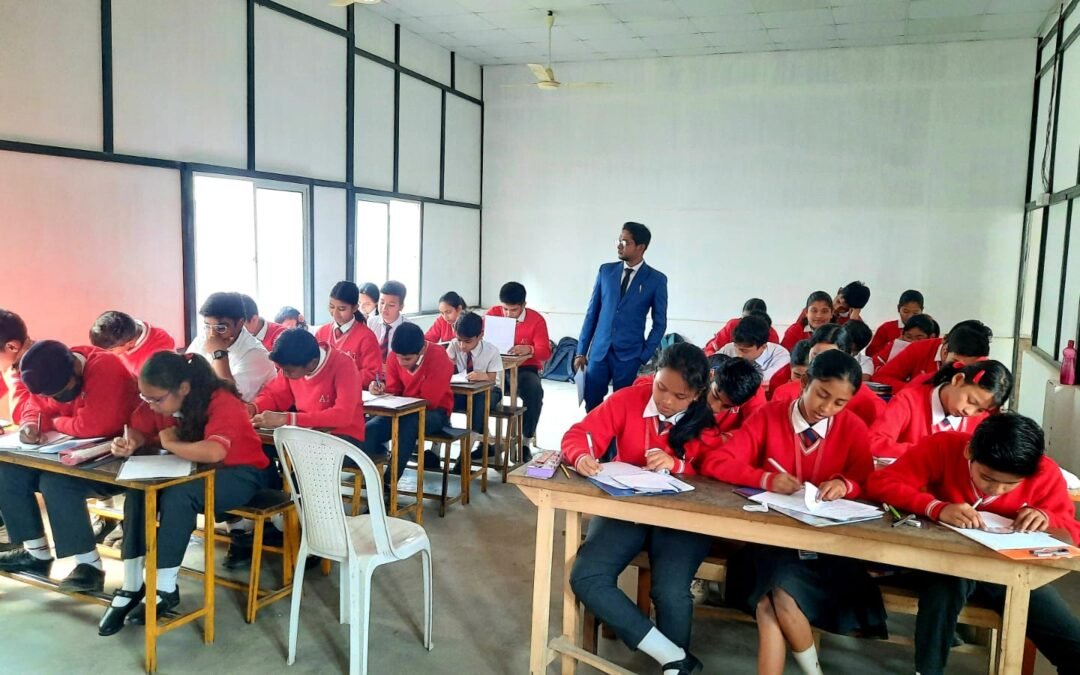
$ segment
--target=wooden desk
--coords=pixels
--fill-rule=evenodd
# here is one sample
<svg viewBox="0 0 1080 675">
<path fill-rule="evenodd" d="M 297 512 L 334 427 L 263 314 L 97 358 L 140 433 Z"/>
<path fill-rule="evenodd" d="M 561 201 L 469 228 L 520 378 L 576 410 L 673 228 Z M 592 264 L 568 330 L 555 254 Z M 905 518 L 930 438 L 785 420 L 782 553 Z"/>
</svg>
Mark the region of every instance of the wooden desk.
<svg viewBox="0 0 1080 675">
<path fill-rule="evenodd" d="M 363 401 L 364 414 L 391 418 L 391 451 L 389 468 L 390 504 L 389 515 L 396 517 L 414 509 L 416 524 L 422 524 L 423 516 L 423 501 L 424 469 L 423 450 L 425 441 L 426 403 L 423 399 L 410 399 L 412 403 L 393 407 L 379 404 L 380 396 Z M 404 509 L 398 509 L 398 489 L 397 468 L 400 461 L 408 462 L 413 449 L 408 449 L 409 454 L 402 460 L 399 454 L 399 419 L 410 414 L 418 414 L 418 427 L 417 498 L 416 503 Z"/>
<path fill-rule="evenodd" d="M 481 479 L 481 490 L 486 493 L 488 480 L 488 467 L 489 461 L 487 449 L 489 442 L 489 432 L 488 425 L 491 407 L 491 393 L 495 385 L 494 380 L 485 382 L 451 383 L 451 390 L 456 395 L 462 395 L 466 396 L 467 440 L 463 452 L 467 456 L 460 457 L 458 461 L 461 468 L 461 487 L 464 504 L 468 504 L 472 479 L 479 475 Z M 483 444 L 481 467 L 480 472 L 473 472 L 471 455 L 474 433 L 472 426 L 475 397 L 480 394 L 484 395 L 483 402 L 485 414 L 485 421 L 481 440 Z"/>
<path fill-rule="evenodd" d="M 148 600 L 157 599 L 157 505 L 160 492 L 169 487 L 200 479 L 204 480 L 204 516 L 211 530 L 214 522 L 214 470 L 200 465 L 191 475 L 181 478 L 138 481 L 122 480 L 116 477 L 124 462 L 117 460 L 91 468 L 67 466 L 59 462 L 57 455 L 14 452 L 0 452 L 0 462 L 122 487 L 143 492 L 145 503 L 145 531 L 146 551 L 145 578 L 146 596 Z M 205 545 L 204 599 L 202 608 L 159 622 L 155 601 L 146 602 L 145 643 L 145 668 L 148 673 L 156 672 L 156 641 L 159 636 L 203 617 L 203 642 L 210 645 L 214 640 L 214 600 L 215 578 L 214 545 Z M 4 576 L 47 589 L 58 590 L 56 582 L 33 575 L 0 573 Z M 67 593 L 77 599 L 107 606 L 111 600 L 100 596 L 77 593 Z"/>
<path fill-rule="evenodd" d="M 935 523 L 923 528 L 892 528 L 886 519 L 822 529 L 807 526 L 780 514 L 743 512 L 746 500 L 732 493 L 732 486 L 701 477 L 680 477 L 697 489 L 678 496 L 612 498 L 579 476 L 566 477 L 560 472 L 548 480 L 528 478 L 521 467 L 509 477 L 538 508 L 530 660 L 530 675 L 546 674 L 550 662 L 561 655 L 563 675 L 572 673 L 578 660 L 604 672 L 624 675 L 629 672 L 581 648 L 576 601 L 568 580 L 581 538 L 581 515 L 587 514 L 697 532 L 721 538 L 820 552 L 937 573 L 954 574 L 1007 587 L 1002 623 L 999 674 L 1021 673 L 1030 591 L 1080 568 L 1079 559 L 1012 561 Z M 555 510 L 566 511 L 563 590 L 563 634 L 549 642 L 548 635 Z"/>
</svg>

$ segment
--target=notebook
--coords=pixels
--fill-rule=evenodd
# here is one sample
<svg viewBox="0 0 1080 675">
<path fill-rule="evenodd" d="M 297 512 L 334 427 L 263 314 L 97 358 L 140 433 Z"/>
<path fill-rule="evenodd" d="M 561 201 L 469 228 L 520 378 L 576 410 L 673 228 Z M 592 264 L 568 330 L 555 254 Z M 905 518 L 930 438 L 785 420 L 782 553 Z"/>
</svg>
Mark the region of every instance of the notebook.
<svg viewBox="0 0 1080 675">
<path fill-rule="evenodd" d="M 693 486 L 667 474 L 654 472 L 623 462 L 609 462 L 601 464 L 601 472 L 595 476 L 589 477 L 588 480 L 612 496 L 636 496 L 662 494 L 677 494 L 694 490 Z"/>
<path fill-rule="evenodd" d="M 944 523 L 942 524 L 965 537 L 1015 560 L 1032 559 L 1061 558 L 1080 556 L 1080 549 L 1066 544 L 1045 532 L 1033 532 L 1023 533 L 1011 531 L 1014 520 L 997 514 L 980 510 L 979 515 L 987 529 L 958 528 Z"/>
<path fill-rule="evenodd" d="M 816 527 L 823 527 L 861 522 L 881 518 L 884 513 L 880 508 L 850 500 L 842 499 L 826 502 L 815 502 L 816 487 L 811 484 L 806 484 L 814 489 L 810 491 L 803 489 L 791 495 L 784 495 L 752 488 L 737 488 L 735 492 L 757 503 L 766 505 L 771 509 L 804 523 Z"/>
</svg>

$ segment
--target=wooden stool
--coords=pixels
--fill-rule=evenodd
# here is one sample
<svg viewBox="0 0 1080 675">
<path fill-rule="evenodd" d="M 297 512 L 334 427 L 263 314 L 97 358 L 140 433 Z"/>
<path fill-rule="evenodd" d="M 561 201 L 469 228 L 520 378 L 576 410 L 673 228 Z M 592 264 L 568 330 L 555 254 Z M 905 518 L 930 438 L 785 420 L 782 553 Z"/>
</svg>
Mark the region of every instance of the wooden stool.
<svg viewBox="0 0 1080 675">
<path fill-rule="evenodd" d="M 351 494 L 348 499 L 350 507 L 350 516 L 356 516 L 360 514 L 361 502 L 361 496 L 363 485 L 363 479 L 361 471 L 358 467 L 352 467 L 345 465 L 342 468 L 342 473 L 349 474 L 349 478 L 343 478 L 341 482 L 342 486 L 351 489 Z M 385 456 L 376 460 L 372 459 L 374 463 L 384 474 L 389 463 L 389 456 Z"/>
<path fill-rule="evenodd" d="M 508 473 L 521 464 L 523 456 L 522 448 L 523 444 L 522 426 L 523 414 L 526 410 L 526 406 L 508 406 L 500 403 L 490 414 L 495 423 L 495 437 L 494 441 L 499 452 L 499 465 L 503 483 L 507 482 Z"/>
<path fill-rule="evenodd" d="M 469 487 L 471 468 L 471 458 L 470 449 L 466 445 L 470 436 L 469 430 L 450 427 L 445 427 L 436 434 L 426 434 L 426 439 L 432 443 L 432 450 L 441 457 L 441 494 L 434 495 L 426 493 L 424 485 L 417 485 L 417 499 L 436 499 L 440 501 L 439 516 L 444 517 L 448 505 L 459 501 L 464 505 L 469 504 Z M 448 487 L 451 465 L 451 454 L 452 446 L 455 442 L 459 443 L 460 451 L 458 461 L 461 472 L 461 489 L 458 497 L 448 498 Z M 421 454 L 417 461 L 425 461 Z"/>
</svg>

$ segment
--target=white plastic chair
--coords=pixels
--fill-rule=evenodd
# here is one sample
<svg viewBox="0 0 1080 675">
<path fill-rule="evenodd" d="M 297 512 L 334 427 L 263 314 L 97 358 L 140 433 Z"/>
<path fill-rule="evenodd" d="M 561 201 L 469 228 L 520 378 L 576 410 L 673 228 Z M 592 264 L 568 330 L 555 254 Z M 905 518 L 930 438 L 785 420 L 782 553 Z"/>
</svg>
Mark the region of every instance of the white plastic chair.
<svg viewBox="0 0 1080 675">
<path fill-rule="evenodd" d="M 292 665 L 295 660 L 299 613 L 306 558 L 312 555 L 339 562 L 341 571 L 339 610 L 341 623 L 350 623 L 350 675 L 366 675 L 372 573 L 378 566 L 407 559 L 420 552 L 422 558 L 424 593 L 424 646 L 432 650 L 432 582 L 430 544 L 423 527 L 403 519 L 386 517 L 382 496 L 382 478 L 371 459 L 344 440 L 316 431 L 294 427 L 281 427 L 274 432 L 274 439 L 279 455 L 285 462 L 283 473 L 301 519 L 302 535 L 294 576 L 290 621 L 288 664 Z M 341 496 L 340 473 L 345 456 L 351 459 L 361 468 L 368 493 L 368 515 L 346 516 Z"/>
</svg>

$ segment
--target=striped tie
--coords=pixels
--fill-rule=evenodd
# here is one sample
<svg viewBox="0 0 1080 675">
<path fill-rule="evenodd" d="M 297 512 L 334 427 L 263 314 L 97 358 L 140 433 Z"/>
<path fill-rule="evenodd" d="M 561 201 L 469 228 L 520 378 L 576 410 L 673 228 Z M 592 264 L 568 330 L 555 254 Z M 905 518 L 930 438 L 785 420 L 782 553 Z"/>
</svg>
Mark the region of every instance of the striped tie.
<svg viewBox="0 0 1080 675">
<path fill-rule="evenodd" d="M 672 423 L 663 421 L 658 418 L 657 425 L 658 431 L 658 435 L 662 435 L 668 431 Z"/>
<path fill-rule="evenodd" d="M 942 421 L 935 425 L 934 429 L 935 433 L 938 432 L 942 432 L 953 431 L 954 427 L 948 417 L 944 417 Z"/>
<path fill-rule="evenodd" d="M 805 451 L 810 451 L 820 439 L 820 435 L 811 428 L 808 428 L 799 434 Z"/>
<path fill-rule="evenodd" d="M 468 351 L 466 362 L 466 373 L 471 373 L 474 369 L 474 365 L 472 353 Z"/>
<path fill-rule="evenodd" d="M 387 360 L 389 351 L 390 339 L 392 328 L 390 324 L 384 323 L 384 335 L 380 344 L 381 356 L 383 363 Z"/>
</svg>

